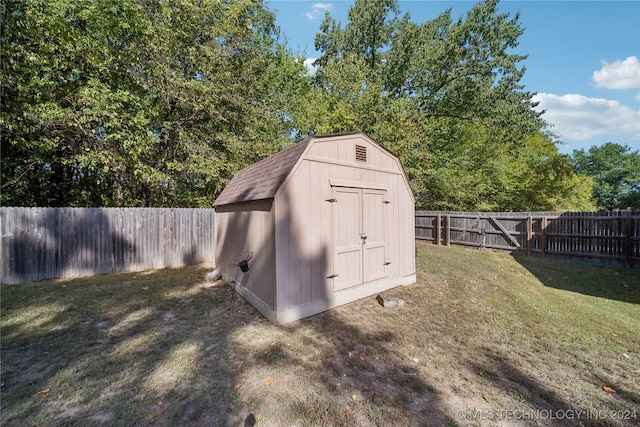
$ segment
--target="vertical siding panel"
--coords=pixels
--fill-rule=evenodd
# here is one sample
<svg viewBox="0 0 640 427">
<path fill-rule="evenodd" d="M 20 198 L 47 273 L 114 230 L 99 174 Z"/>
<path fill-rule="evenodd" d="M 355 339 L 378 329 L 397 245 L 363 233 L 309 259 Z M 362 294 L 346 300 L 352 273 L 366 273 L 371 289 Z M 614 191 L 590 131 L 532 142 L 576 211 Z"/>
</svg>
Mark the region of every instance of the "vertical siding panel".
<svg viewBox="0 0 640 427">
<path fill-rule="evenodd" d="M 313 246 L 314 239 L 312 238 L 313 230 L 313 226 L 311 222 L 311 201 L 312 197 L 317 198 L 319 191 L 318 184 L 312 185 L 313 181 L 311 177 L 310 165 L 308 161 L 304 161 L 300 166 L 297 173 L 298 177 L 298 183 L 296 191 L 299 191 L 299 199 L 297 205 L 299 207 L 298 216 L 299 228 L 302 234 L 301 239 L 300 273 L 301 279 L 301 302 L 305 303 L 313 301 L 311 266 L 314 261 L 314 256 L 316 252 Z"/>
<path fill-rule="evenodd" d="M 299 190 L 300 176 L 296 174 L 285 189 L 287 196 L 289 216 L 289 226 L 290 233 L 288 237 L 289 255 L 289 306 L 294 307 L 300 305 L 302 300 L 301 284 L 301 264 L 303 256 L 301 252 L 303 247 L 302 240 L 303 239 L 300 221 L 300 194 Z"/>
<path fill-rule="evenodd" d="M 289 293 L 290 283 L 289 260 L 289 242 L 290 228 L 289 221 L 290 210 L 289 206 L 286 202 L 285 192 L 282 192 L 278 198 L 274 201 L 275 216 L 276 246 L 276 284 L 277 288 L 276 297 L 276 310 L 281 311 L 289 308 Z"/>
<path fill-rule="evenodd" d="M 322 246 L 322 242 L 320 238 L 323 232 L 322 224 L 319 215 L 320 205 L 323 189 L 321 188 L 327 185 L 323 181 L 318 169 L 317 163 L 308 161 L 309 171 L 309 179 L 306 185 L 306 191 L 310 194 L 309 203 L 309 227 L 308 231 L 310 238 L 310 249 L 309 253 L 310 261 L 309 271 L 311 299 L 312 301 L 318 299 L 319 293 L 319 288 L 323 285 L 319 278 L 321 268 Z"/>
</svg>

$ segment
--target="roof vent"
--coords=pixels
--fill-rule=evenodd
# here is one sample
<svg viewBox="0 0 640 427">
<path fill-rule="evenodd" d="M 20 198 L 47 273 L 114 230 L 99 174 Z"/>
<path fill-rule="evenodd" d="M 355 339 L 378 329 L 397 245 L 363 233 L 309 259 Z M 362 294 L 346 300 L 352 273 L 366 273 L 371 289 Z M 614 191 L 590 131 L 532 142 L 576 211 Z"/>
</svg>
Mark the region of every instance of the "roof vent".
<svg viewBox="0 0 640 427">
<path fill-rule="evenodd" d="M 355 145 L 355 157 L 356 161 L 365 162 L 367 161 L 367 147 L 365 146 Z"/>
</svg>

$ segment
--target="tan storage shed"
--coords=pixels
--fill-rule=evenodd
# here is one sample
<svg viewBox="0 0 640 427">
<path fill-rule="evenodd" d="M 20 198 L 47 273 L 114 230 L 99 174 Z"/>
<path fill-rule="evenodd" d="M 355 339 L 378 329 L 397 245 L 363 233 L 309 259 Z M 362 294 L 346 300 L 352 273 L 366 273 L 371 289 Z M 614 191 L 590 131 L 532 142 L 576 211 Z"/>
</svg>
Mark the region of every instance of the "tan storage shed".
<svg viewBox="0 0 640 427">
<path fill-rule="evenodd" d="M 269 320 L 280 325 L 398 286 L 415 283 L 414 198 L 399 158 L 362 133 L 310 137 L 237 173 L 216 200 L 216 263 L 227 282 Z"/>
</svg>

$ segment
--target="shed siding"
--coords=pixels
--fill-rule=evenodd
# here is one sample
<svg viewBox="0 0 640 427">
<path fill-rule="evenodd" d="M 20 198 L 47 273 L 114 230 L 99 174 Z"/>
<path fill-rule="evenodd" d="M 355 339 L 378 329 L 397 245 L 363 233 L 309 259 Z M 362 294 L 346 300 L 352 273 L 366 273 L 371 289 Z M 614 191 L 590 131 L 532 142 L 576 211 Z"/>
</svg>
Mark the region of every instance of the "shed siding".
<svg viewBox="0 0 640 427">
<path fill-rule="evenodd" d="M 261 301 L 253 297 L 252 303 L 275 323 L 286 322 L 310 315 L 391 287 L 415 282 L 414 235 L 414 199 L 399 160 L 390 153 L 362 134 L 311 137 L 295 149 L 299 158 L 287 167 L 289 171 L 277 188 L 272 186 L 269 199 L 228 204 L 222 196 L 216 203 L 218 232 L 216 250 L 218 267 L 240 283 Z M 367 221 L 375 221 L 376 226 L 382 221 L 385 230 L 370 230 L 371 238 L 379 243 L 361 261 L 375 264 L 361 271 L 369 281 L 334 291 L 335 280 L 327 277 L 336 274 L 334 228 L 336 204 L 328 200 L 335 198 L 336 188 L 357 188 L 362 201 L 371 195 L 367 203 L 382 203 L 384 209 L 374 213 L 378 205 L 360 206 L 368 212 Z M 228 199 L 235 194 L 255 194 L 254 187 L 259 185 L 263 171 L 272 159 L 243 171 L 227 193 Z M 242 274 L 237 267 L 229 266 L 235 256 L 253 250 L 249 273 Z M 356 160 L 356 145 L 366 147 L 366 162 Z M 290 151 L 278 157 L 292 162 L 294 158 Z"/>
<path fill-rule="evenodd" d="M 395 159 L 382 149 L 360 136 L 354 135 L 349 137 L 338 136 L 315 141 L 311 148 L 307 152 L 306 158 L 336 162 L 348 164 L 360 168 L 378 170 L 397 171 L 398 167 Z M 359 145 L 367 147 L 367 163 L 359 162 L 355 160 L 355 145 Z"/>
<path fill-rule="evenodd" d="M 387 189 L 385 196 L 391 203 L 386 206 L 385 224 L 386 228 L 387 260 L 392 263 L 385 269 L 388 277 L 404 277 L 415 273 L 414 253 L 413 200 L 398 162 L 388 153 L 359 136 L 347 140 L 327 138 L 314 142 L 275 199 L 276 221 L 276 253 L 277 312 L 334 295 L 332 279 L 326 279 L 333 271 L 334 244 L 333 237 L 333 205 L 325 200 L 333 198 L 333 190 L 329 181 L 378 184 Z M 355 144 L 367 146 L 367 163 L 355 162 Z"/>
<path fill-rule="evenodd" d="M 275 271 L 274 218 L 272 210 L 272 199 L 221 206 L 216 208 L 216 260 L 218 268 L 232 278 L 240 282 L 249 290 L 263 301 L 273 307 L 275 302 L 274 294 L 275 290 Z M 245 274 L 236 266 L 238 258 L 247 253 L 254 253 L 249 263 L 249 271 Z"/>
</svg>

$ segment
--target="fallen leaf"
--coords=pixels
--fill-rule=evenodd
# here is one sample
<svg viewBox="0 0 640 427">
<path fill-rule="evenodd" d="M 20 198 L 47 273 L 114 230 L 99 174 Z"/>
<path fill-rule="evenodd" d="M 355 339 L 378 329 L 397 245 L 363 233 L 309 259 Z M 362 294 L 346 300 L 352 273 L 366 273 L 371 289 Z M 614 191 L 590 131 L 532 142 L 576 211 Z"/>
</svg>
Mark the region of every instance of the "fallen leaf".
<svg viewBox="0 0 640 427">
<path fill-rule="evenodd" d="M 627 359 L 629 359 L 630 358 L 628 354 L 624 353 L 621 355 Z"/>
<path fill-rule="evenodd" d="M 47 388 L 43 389 L 34 394 L 33 397 L 44 394 L 48 393 L 50 390 L 50 388 Z"/>
<path fill-rule="evenodd" d="M 270 379 L 266 381 L 266 385 L 268 386 L 272 384 L 274 380 L 272 379 Z"/>
<path fill-rule="evenodd" d="M 164 398 L 162 396 L 159 400 L 158 398 L 157 405 L 160 406 L 164 403 L 163 402 Z"/>
<path fill-rule="evenodd" d="M 602 388 L 605 392 L 610 393 L 616 393 L 616 391 L 612 388 L 607 386 L 603 386 Z"/>
<path fill-rule="evenodd" d="M 144 288 L 143 286 L 143 290 L 148 290 L 149 288 L 145 286 Z"/>
<path fill-rule="evenodd" d="M 358 395 L 354 394 L 351 396 L 354 401 L 358 400 L 357 399 L 357 396 Z"/>
</svg>

